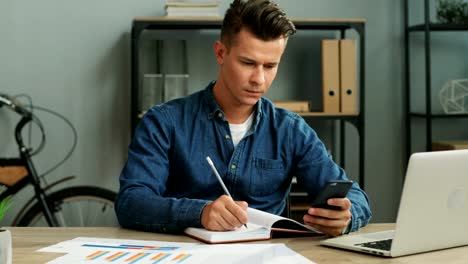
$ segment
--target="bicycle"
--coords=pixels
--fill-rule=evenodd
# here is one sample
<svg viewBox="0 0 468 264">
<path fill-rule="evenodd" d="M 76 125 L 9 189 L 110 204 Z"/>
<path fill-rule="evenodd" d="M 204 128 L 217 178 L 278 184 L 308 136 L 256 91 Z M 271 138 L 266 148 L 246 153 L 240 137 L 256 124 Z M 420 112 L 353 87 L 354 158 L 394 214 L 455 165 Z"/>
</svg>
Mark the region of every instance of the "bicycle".
<svg viewBox="0 0 468 264">
<path fill-rule="evenodd" d="M 13 226 L 49 226 L 53 227 L 62 226 L 119 226 L 114 211 L 115 192 L 103 188 L 92 186 L 75 186 L 63 188 L 53 191 L 52 189 L 62 183 L 73 179 L 77 176 L 67 176 L 43 187 L 41 180 L 45 181 L 44 176 L 64 162 L 70 155 L 76 145 L 77 137 L 76 131 L 71 123 L 64 117 L 50 110 L 36 106 L 34 108 L 53 113 L 60 117 L 70 125 L 75 135 L 73 147 L 62 161 L 42 175 L 38 174 L 31 158 L 41 151 L 45 143 L 45 133 L 42 123 L 33 113 L 33 106 L 30 102 L 31 110 L 6 95 L 0 95 L 0 107 L 4 106 L 20 115 L 21 117 L 15 128 L 15 138 L 19 151 L 19 157 L 9 158 L 0 158 L 0 185 L 4 189 L 0 194 L 0 201 L 9 196 L 14 195 L 30 184 L 34 187 L 34 194 L 17 214 L 12 223 Z M 35 150 L 26 146 L 23 139 L 22 132 L 26 125 L 36 123 L 42 133 L 42 141 Z"/>
</svg>

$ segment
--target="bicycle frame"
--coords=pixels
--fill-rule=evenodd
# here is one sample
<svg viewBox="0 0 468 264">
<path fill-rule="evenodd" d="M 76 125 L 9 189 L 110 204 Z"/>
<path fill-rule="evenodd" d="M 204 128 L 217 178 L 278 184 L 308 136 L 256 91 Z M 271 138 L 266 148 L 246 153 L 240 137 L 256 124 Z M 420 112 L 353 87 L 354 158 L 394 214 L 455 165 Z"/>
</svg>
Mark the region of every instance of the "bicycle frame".
<svg viewBox="0 0 468 264">
<path fill-rule="evenodd" d="M 4 192 L 0 193 L 0 200 L 1 200 L 11 195 L 13 195 L 20 191 L 30 183 L 30 180 L 28 179 L 30 176 L 26 174 L 19 180 L 13 185 L 9 186 L 10 185 L 4 185 L 8 188 Z M 34 200 L 37 200 L 35 193 L 23 206 L 16 214 L 16 215 L 12 222 L 12 226 L 17 226 L 20 220 L 23 216 L 26 211 L 33 205 Z M 0 158 L 0 166 L 6 166 L 4 167 L 15 166 L 23 166 L 21 159 L 4 159 Z M 42 188 L 42 190 L 46 193 L 52 188 L 59 184 L 76 178 L 76 176 L 70 175 L 72 176 L 67 176 L 52 183 Z"/>
<path fill-rule="evenodd" d="M 45 108 L 34 106 L 40 110 L 46 111 L 59 117 L 69 124 L 75 137 L 72 147 L 64 159 L 48 170 L 42 175 L 37 174 L 32 157 L 41 151 L 45 143 L 45 130 L 40 120 L 28 109 L 23 107 L 20 103 L 6 95 L 0 94 L 0 108 L 4 106 L 22 116 L 14 129 L 15 140 L 19 149 L 18 157 L 8 158 L 0 157 L 0 200 L 19 192 L 30 183 L 35 190 L 32 195 L 15 214 L 12 226 L 49 226 L 53 227 L 61 225 L 72 226 L 104 226 L 117 224 L 114 211 L 115 192 L 103 188 L 83 185 L 60 188 L 55 186 L 76 177 L 74 176 L 65 176 L 49 184 L 40 183 L 44 176 L 62 164 L 70 155 L 76 145 L 76 131 L 72 124 L 64 117 L 59 114 Z M 22 131 L 29 123 L 35 123 L 41 131 L 42 139 L 37 147 L 31 148 L 23 143 Z"/>
<path fill-rule="evenodd" d="M 31 151 L 23 142 L 21 132 L 25 125 L 32 121 L 32 114 L 28 112 L 25 112 L 15 128 L 15 138 L 19 149 L 20 157 L 12 159 L 0 159 L 0 165 L 13 166 L 13 165 L 20 166 L 24 166 L 28 174 L 12 186 L 7 186 L 7 190 L 0 194 L 0 200 L 8 196 L 16 193 L 26 186 L 30 182 L 34 188 L 35 197 L 41 205 L 47 222 L 49 226 L 54 227 L 59 226 L 58 222 L 47 202 L 45 191 L 41 186 L 39 177 L 37 173 L 31 158 Z"/>
</svg>

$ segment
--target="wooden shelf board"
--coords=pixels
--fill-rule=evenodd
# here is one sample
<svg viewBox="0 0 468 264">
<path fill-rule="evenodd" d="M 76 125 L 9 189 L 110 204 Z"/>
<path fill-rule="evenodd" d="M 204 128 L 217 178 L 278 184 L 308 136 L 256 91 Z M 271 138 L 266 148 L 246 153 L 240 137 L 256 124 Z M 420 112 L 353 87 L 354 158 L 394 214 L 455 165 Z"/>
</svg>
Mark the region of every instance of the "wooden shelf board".
<svg viewBox="0 0 468 264">
<path fill-rule="evenodd" d="M 193 30 L 200 29 L 220 29 L 222 25 L 222 17 L 138 17 L 133 19 L 133 28 L 138 35 L 143 30 L 176 30 L 189 29 Z M 366 23 L 366 20 L 361 18 L 296 18 L 292 20 L 295 26 L 299 30 L 341 30 L 356 29 L 356 30 Z"/>
<path fill-rule="evenodd" d="M 332 118 L 341 118 L 352 117 L 350 118 L 358 117 L 359 115 L 359 113 L 348 114 L 342 113 L 334 113 L 316 112 L 295 112 L 299 115 L 303 117 L 313 117 Z M 144 113 L 139 113 L 138 116 L 139 120 L 140 119 L 143 117 Z"/>
<path fill-rule="evenodd" d="M 309 116 L 314 117 L 355 117 L 359 116 L 359 114 L 358 112 L 354 113 L 335 113 L 317 112 L 297 112 L 300 116 L 304 116 L 305 117 Z"/>
<path fill-rule="evenodd" d="M 310 205 L 306 204 L 291 204 L 290 206 L 290 210 L 293 211 L 307 211 L 310 207 Z"/>
<path fill-rule="evenodd" d="M 169 17 L 163 16 L 165 17 L 138 17 L 134 18 L 135 23 L 136 22 L 171 22 L 180 21 L 184 22 L 197 21 L 201 21 L 222 22 L 224 18 L 220 17 Z M 363 18 L 290 18 L 295 23 L 300 23 L 298 24 L 305 23 L 365 23 L 368 21 Z"/>
<path fill-rule="evenodd" d="M 291 197 L 292 196 L 301 197 L 306 197 L 308 194 L 305 192 L 295 192 L 293 191 L 289 193 Z"/>
</svg>

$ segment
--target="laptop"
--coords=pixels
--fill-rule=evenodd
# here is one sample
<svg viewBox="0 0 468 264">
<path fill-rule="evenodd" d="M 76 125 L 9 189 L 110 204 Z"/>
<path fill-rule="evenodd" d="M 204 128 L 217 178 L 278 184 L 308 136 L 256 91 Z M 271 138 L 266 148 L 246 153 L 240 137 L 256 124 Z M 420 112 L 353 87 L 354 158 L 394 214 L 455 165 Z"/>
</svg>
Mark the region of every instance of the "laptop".
<svg viewBox="0 0 468 264">
<path fill-rule="evenodd" d="M 352 234 L 328 239 L 321 241 L 322 245 L 383 256 L 394 257 L 442 249 L 460 246 L 468 245 L 468 150 L 447 151 L 416 153 L 411 156 L 409 161 L 398 213 L 395 229 L 391 230 L 364 234 Z"/>
</svg>

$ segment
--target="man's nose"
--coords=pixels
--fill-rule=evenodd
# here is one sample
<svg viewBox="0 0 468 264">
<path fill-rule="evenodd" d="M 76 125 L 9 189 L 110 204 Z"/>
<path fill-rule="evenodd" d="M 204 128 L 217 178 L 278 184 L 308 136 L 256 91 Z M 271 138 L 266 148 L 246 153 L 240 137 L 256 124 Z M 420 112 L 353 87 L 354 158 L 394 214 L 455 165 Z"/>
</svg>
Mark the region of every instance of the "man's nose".
<svg viewBox="0 0 468 264">
<path fill-rule="evenodd" d="M 265 82 L 265 75 L 264 70 L 262 66 L 258 66 L 260 67 L 256 67 L 253 73 L 252 72 L 251 80 L 250 80 L 253 84 L 258 85 L 263 85 Z"/>
</svg>

